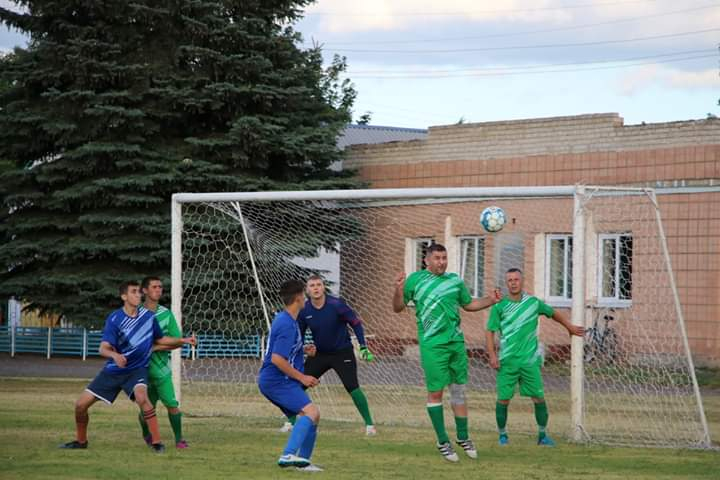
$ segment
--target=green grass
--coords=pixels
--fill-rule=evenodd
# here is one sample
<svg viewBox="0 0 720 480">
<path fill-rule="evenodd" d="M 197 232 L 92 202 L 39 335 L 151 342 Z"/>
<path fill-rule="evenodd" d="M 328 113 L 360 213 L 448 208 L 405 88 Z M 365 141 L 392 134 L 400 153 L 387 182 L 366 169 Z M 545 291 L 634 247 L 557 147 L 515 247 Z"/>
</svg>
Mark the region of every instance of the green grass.
<svg viewBox="0 0 720 480">
<path fill-rule="evenodd" d="M 162 456 L 152 454 L 142 442 L 136 422 L 136 407 L 122 395 L 111 408 L 97 403 L 91 410 L 90 449 L 82 451 L 67 451 L 56 449 L 60 443 L 74 439 L 73 402 L 87 383 L 79 380 L 0 379 L 0 479 L 135 479 L 305 478 L 307 473 L 282 470 L 274 464 L 287 436 L 276 432 L 281 423 L 279 416 L 229 417 L 186 417 L 184 426 L 191 448 L 180 452 L 170 449 Z M 596 447 L 572 445 L 562 442 L 554 449 L 536 447 L 531 436 L 513 435 L 511 447 L 501 448 L 495 445 L 495 434 L 474 434 L 480 457 L 476 462 L 463 457 L 458 464 L 449 464 L 435 451 L 432 430 L 427 427 L 380 426 L 378 438 L 365 438 L 360 423 L 322 421 L 313 460 L 326 468 L 326 472 L 315 476 L 337 479 L 449 478 L 530 479 L 717 479 L 720 471 L 720 453 L 713 451 Z M 720 422 L 720 397 L 711 395 L 705 402 L 714 432 Z M 170 439 L 169 423 L 161 412 L 160 423 L 164 437 Z"/>
</svg>

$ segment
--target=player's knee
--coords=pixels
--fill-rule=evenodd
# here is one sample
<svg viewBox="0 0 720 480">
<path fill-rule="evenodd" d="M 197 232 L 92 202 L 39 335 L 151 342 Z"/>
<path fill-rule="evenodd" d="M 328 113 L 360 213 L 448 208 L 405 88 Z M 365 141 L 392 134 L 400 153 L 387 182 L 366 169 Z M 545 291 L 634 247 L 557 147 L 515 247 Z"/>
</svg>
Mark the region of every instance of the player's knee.
<svg viewBox="0 0 720 480">
<path fill-rule="evenodd" d="M 451 405 L 465 405 L 466 401 L 465 385 L 457 384 L 452 384 L 449 386 L 450 396 L 450 401 Z"/>
<path fill-rule="evenodd" d="M 441 389 L 440 391 L 430 392 L 428 392 L 428 403 L 442 403 L 443 393 Z"/>
<path fill-rule="evenodd" d="M 313 423 L 317 425 L 320 420 L 320 412 L 317 406 L 311 403 L 304 408 L 301 413 L 307 416 Z"/>
</svg>

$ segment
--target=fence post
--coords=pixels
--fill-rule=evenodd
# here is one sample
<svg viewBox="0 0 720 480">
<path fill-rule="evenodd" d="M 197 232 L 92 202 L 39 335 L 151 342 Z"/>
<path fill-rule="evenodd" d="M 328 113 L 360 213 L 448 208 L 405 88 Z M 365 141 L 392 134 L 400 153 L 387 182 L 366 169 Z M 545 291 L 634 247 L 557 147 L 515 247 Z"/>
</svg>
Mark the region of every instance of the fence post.
<svg viewBox="0 0 720 480">
<path fill-rule="evenodd" d="M 87 356 L 87 347 L 88 347 L 87 343 L 88 339 L 87 334 L 87 329 L 83 327 L 83 336 L 82 353 L 82 357 L 83 361 L 85 361 Z"/>
<path fill-rule="evenodd" d="M 15 324 L 10 326 L 11 334 L 11 357 L 13 357 L 14 359 L 16 347 L 16 328 Z"/>
<path fill-rule="evenodd" d="M 51 359 L 52 341 L 52 327 L 48 327 L 47 348 L 47 359 Z"/>
</svg>

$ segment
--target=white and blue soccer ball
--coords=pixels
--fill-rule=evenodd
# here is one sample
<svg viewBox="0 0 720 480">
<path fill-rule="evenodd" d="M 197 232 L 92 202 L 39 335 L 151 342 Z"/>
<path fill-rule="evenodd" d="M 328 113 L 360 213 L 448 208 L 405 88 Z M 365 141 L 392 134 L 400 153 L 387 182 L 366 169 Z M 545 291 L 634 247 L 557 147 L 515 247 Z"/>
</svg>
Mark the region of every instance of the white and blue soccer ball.
<svg viewBox="0 0 720 480">
<path fill-rule="evenodd" d="M 501 230 L 507 222 L 506 214 L 502 208 L 495 206 L 490 206 L 483 210 L 480 216 L 480 222 L 485 230 L 491 233 L 497 232 Z"/>
</svg>

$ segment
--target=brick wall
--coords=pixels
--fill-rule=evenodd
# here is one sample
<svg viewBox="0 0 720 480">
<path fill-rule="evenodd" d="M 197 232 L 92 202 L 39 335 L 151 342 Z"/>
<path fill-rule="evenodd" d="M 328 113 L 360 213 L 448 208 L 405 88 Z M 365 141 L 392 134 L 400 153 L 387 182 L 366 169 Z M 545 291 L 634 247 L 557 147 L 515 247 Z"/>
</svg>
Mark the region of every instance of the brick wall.
<svg viewBox="0 0 720 480">
<path fill-rule="evenodd" d="M 374 145 L 356 145 L 349 148 L 345 166 L 354 169 L 375 188 L 482 186 L 527 186 L 576 184 L 675 186 L 720 185 L 720 119 L 626 126 L 616 113 L 431 127 L 427 139 Z M 700 358 L 715 363 L 720 361 L 720 189 L 713 192 L 691 194 L 663 195 L 659 199 L 693 352 Z"/>
</svg>

